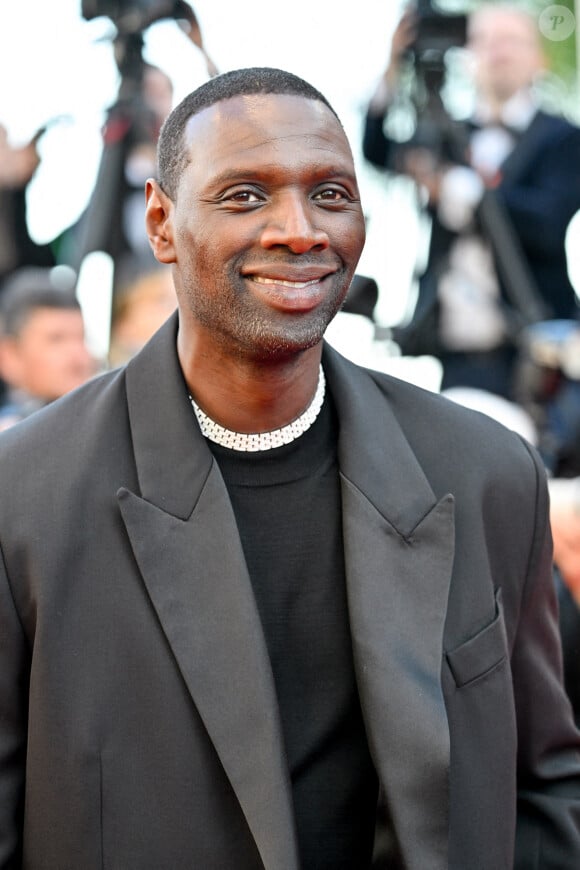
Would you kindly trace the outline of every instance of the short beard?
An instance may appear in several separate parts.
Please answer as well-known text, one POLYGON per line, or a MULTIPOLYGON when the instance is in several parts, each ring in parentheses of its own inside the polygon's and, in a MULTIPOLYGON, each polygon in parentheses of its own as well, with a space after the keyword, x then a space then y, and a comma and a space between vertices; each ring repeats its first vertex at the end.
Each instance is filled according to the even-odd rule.
POLYGON ((185 303, 190 313, 207 330, 213 332, 216 342, 229 354, 244 358, 271 360, 287 358, 315 346, 321 341, 328 326, 340 309, 346 296, 351 278, 345 268, 341 276, 337 275, 338 289, 334 294, 326 299, 324 304, 316 310, 300 314, 290 314, 252 306, 251 302, 244 308, 245 288, 235 289, 240 283, 237 272, 231 275, 231 280, 223 281, 223 292, 206 304, 205 297, 198 292, 185 288, 185 303))

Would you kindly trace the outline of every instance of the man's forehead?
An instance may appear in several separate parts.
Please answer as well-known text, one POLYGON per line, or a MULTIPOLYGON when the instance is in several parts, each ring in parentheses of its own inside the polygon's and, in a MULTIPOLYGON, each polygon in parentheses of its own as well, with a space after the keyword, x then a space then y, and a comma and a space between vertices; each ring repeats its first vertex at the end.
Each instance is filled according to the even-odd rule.
POLYGON ((483 7, 472 14, 469 27, 469 38, 471 42, 483 36, 492 35, 499 31, 520 35, 538 41, 537 29, 533 19, 527 12, 510 7, 500 7, 494 8, 483 7))
POLYGON ((241 129, 245 127, 247 139, 263 136, 265 141, 281 136, 328 135, 343 137, 344 133, 339 121, 330 109, 323 102, 298 95, 282 94, 250 94, 227 98, 199 111, 188 120, 185 131, 185 145, 194 147, 197 139, 205 140, 209 138, 231 139, 233 144, 243 147, 243 142, 239 138, 241 129))

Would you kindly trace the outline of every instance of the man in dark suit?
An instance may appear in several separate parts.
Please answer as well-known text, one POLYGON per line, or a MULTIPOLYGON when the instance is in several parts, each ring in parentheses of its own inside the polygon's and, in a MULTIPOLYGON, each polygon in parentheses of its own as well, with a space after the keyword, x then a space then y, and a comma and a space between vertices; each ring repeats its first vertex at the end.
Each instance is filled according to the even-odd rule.
POLYGON ((0 867, 33 870, 190 870, 364 870, 379 843, 391 843, 390 867, 410 870, 575 869, 580 865, 580 741, 563 687, 543 468, 532 448, 500 425, 429 392, 354 365, 324 343, 324 331, 347 293, 364 241, 364 222, 351 151, 335 113, 320 93, 288 72, 259 69, 228 72, 203 85, 173 111, 160 134, 158 178, 147 182, 147 228, 155 256, 173 268, 179 311, 125 368, 103 375, 0 437, 0 867))
POLYGON ((394 329, 404 354, 432 353, 443 362, 442 388, 461 386, 479 387, 513 399, 517 335, 522 326, 537 319, 577 318, 577 298, 568 276, 565 243, 567 226, 580 207, 580 130, 566 120, 539 110, 532 87, 545 65, 536 20, 521 9, 503 4, 484 4, 469 18, 467 47, 473 76, 476 100, 473 117, 465 123, 455 122, 443 112, 428 124, 420 113, 416 138, 400 146, 385 134, 385 120, 398 91, 401 67, 408 49, 417 37, 417 20, 407 11, 394 32, 389 62, 367 109, 363 139, 363 154, 372 164, 408 174, 416 180, 424 194, 431 227, 427 264, 419 282, 418 298, 410 323, 394 329))

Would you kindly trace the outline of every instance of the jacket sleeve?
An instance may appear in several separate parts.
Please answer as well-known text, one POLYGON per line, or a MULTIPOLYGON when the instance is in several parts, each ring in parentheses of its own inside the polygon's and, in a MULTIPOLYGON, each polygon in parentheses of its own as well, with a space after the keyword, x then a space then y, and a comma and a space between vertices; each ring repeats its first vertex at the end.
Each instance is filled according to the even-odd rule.
POLYGON ((561 255, 567 228, 572 218, 580 208, 580 129, 570 126, 562 128, 545 144, 534 164, 533 176, 529 174, 516 182, 509 181, 499 186, 498 191, 504 202, 524 247, 529 252, 546 256, 561 255))
POLYGON ((518 806, 515 861, 515 870, 577 870, 580 866, 580 735, 575 727, 570 703, 563 687, 561 644, 559 632, 556 588, 552 573, 552 551, 549 524, 548 497, 545 473, 538 457, 531 453, 536 468, 537 490, 535 513, 535 535, 522 597, 519 622, 512 652, 512 665, 518 732, 518 806))
POLYGON ((362 151, 365 159, 378 168, 383 169, 387 168, 392 162, 394 143, 385 135, 383 127, 384 123, 384 115, 377 115, 367 111, 364 123, 362 146, 362 151))
POLYGON ((28 644, 18 617, 6 573, 3 557, 0 552, 0 870, 19 870, 22 865, 22 835, 27 733, 27 708, 29 660, 28 644))

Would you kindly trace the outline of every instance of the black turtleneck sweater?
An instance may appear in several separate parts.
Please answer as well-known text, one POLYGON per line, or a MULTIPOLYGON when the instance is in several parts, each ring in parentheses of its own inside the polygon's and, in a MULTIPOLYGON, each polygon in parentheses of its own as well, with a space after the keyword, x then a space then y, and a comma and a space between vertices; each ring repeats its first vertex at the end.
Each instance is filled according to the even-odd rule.
POLYGON ((336 453, 337 421, 329 396, 312 428, 289 445, 256 453, 237 452, 208 443, 222 471, 234 510, 270 657, 276 687, 292 787, 299 846, 303 870, 363 870, 371 865, 378 786, 367 744, 354 673, 344 570, 339 472, 336 453))

